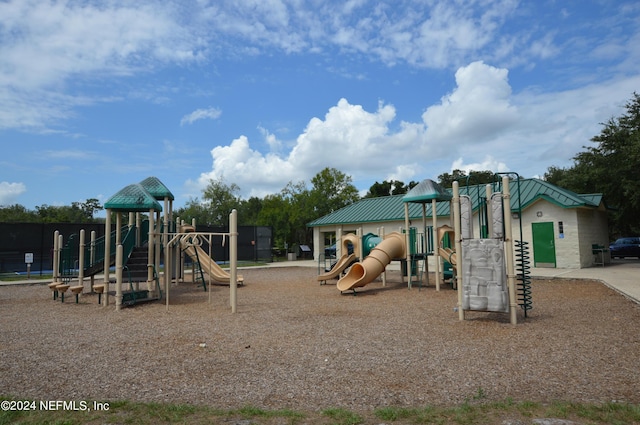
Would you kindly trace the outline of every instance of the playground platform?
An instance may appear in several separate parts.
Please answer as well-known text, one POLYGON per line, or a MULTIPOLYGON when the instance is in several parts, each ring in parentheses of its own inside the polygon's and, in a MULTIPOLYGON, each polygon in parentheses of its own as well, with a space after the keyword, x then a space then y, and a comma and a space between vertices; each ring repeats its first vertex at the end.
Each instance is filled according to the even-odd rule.
MULTIPOLYGON (((594 267, 579 269, 531 268, 531 276, 535 278, 554 278, 599 280, 609 287, 640 305, 640 259, 626 259, 624 260, 614 260, 603 267, 594 267)), ((297 260, 295 261, 285 261, 269 263, 265 266, 256 266, 273 268, 282 267, 307 267, 318 268, 316 260, 297 260)), ((25 284, 47 284, 52 280, 28 279, 16 281, 0 281, 0 286, 7 286, 25 284)), ((399 270, 399 262, 389 264, 388 270, 399 270)))

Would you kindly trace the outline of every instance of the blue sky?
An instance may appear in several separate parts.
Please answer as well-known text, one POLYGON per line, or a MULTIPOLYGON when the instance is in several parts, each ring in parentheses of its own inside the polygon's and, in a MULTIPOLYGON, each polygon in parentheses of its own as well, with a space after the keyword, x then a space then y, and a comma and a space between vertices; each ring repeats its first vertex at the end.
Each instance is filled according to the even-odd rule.
POLYGON ((279 192, 289 182, 307 181, 325 167, 333 167, 351 176, 356 187, 364 193, 376 181, 398 179, 406 182, 431 178, 454 169, 512 171, 526 177, 541 176, 549 166, 567 166, 601 129, 601 123, 624 112, 624 105, 640 87, 640 2, 615 0, 548 0, 302 1, 297 0, 169 1, 7 0, 0 3, 0 205, 64 205, 96 197, 102 202, 125 186, 155 175, 175 194, 177 207, 200 195, 211 178, 239 185, 242 198, 279 192))

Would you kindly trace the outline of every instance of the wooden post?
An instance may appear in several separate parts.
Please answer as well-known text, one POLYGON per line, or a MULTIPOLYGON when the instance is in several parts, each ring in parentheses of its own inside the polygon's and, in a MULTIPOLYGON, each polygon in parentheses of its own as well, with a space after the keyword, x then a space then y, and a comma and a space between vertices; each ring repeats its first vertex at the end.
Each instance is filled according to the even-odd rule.
MULTIPOLYGON (((93 266, 95 262, 95 253, 96 235, 96 231, 94 230, 95 231, 91 231, 90 242, 90 264, 93 266)), ((95 278, 95 274, 92 274, 90 278, 90 286, 92 294, 94 290, 95 289, 93 289, 95 281, 94 276, 95 278)))
POLYGON ((434 262, 434 271, 436 278, 436 291, 440 290, 441 277, 440 268, 440 259, 438 247, 439 247, 439 243, 437 235, 437 214, 436 212, 437 202, 435 198, 432 201, 432 242, 434 262))
POLYGON ((237 209, 232 209, 229 219, 229 240, 230 278, 230 296, 232 313, 236 313, 237 307, 237 241, 238 237, 237 226, 237 209))
POLYGON ((405 221, 405 252, 406 256, 405 257, 407 265, 406 267, 408 282, 408 287, 411 288, 411 250, 409 245, 410 239, 410 227, 409 212, 408 203, 404 203, 405 221))
POLYGON ((109 291, 110 269, 111 233, 111 209, 106 209, 105 232, 104 259, 104 277, 103 281, 105 286, 104 291, 104 295, 102 298, 102 302, 104 307, 108 306, 109 302, 109 291))
POLYGON ((509 179, 507 175, 502 177, 503 195, 503 211, 505 227, 505 257, 507 269, 508 287, 510 306, 510 320, 512 325, 517 325, 517 320, 516 310, 517 304, 515 282, 515 273, 513 249, 512 227, 511 216, 509 179))
POLYGON ((79 272, 78 277, 79 285, 84 285, 84 274, 85 252, 85 230, 81 228, 79 235, 79 272))
POLYGON ((116 294, 115 299, 116 309, 118 312, 121 308, 123 298, 122 289, 123 267, 123 246, 119 243, 116 248, 116 294))
POLYGON ((53 282, 58 284, 60 258, 59 257, 59 249, 58 245, 59 241, 59 232, 57 229, 54 233, 54 237, 53 260, 53 282))
POLYGON ((463 286, 462 282, 463 268, 462 266, 463 260, 461 238, 460 207, 459 183, 456 181, 453 182, 453 196, 452 200, 453 206, 453 214, 455 242, 457 280, 458 279, 457 285, 458 301, 458 313, 460 322, 464 320, 464 314, 462 298, 463 298, 463 286))

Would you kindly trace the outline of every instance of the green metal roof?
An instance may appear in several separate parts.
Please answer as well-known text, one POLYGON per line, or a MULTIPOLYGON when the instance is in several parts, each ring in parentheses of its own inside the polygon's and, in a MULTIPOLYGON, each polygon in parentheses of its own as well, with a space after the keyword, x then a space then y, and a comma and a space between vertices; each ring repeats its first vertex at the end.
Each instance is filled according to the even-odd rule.
MULTIPOLYGON (((376 198, 366 198, 308 223, 309 227, 343 224, 377 222, 404 221, 404 206, 406 195, 396 195, 376 198)), ((523 179, 518 181, 512 181, 510 185, 511 201, 511 208, 515 213, 520 209, 525 209, 539 199, 543 199, 563 208, 577 208, 581 207, 598 208, 602 200, 602 194, 579 195, 575 193, 538 179, 523 179)), ((473 209, 477 209, 481 198, 485 197, 485 185, 464 186, 460 187, 460 195, 470 195, 473 209)), ((415 203, 409 203, 409 218, 413 220, 422 218, 422 206, 415 203)), ((450 216, 450 202, 437 202, 436 207, 436 216, 450 216)), ((432 218, 431 203, 426 203, 426 215, 432 218)), ((501 191, 500 184, 496 183, 493 191, 501 191)), ((451 188, 444 191, 451 196, 451 188)))
MULTIPOLYGON (((375 198, 366 198, 313 221, 307 225, 311 227, 338 224, 363 223, 372 222, 383 222, 404 220, 404 207, 405 203, 403 200, 404 195, 394 195, 375 198)), ((422 204, 410 203, 408 205, 410 219, 415 219, 422 218, 422 204)), ((437 204, 436 212, 438 216, 444 216, 449 215, 449 202, 441 202, 437 204)), ((429 202, 426 207, 427 216, 431 216, 431 205, 429 202)))
POLYGON ((117 211, 128 212, 143 212, 151 210, 162 211, 162 207, 146 189, 140 184, 131 184, 122 189, 107 200, 104 205, 104 208, 117 211))
POLYGON ((151 176, 141 181, 140 184, 157 200, 163 200, 166 198, 170 200, 174 200, 174 196, 168 188, 156 177, 151 176))
POLYGON ((425 203, 434 199, 437 201, 448 201, 452 198, 451 193, 446 191, 442 186, 430 179, 425 179, 403 196, 403 202, 414 202, 425 203))

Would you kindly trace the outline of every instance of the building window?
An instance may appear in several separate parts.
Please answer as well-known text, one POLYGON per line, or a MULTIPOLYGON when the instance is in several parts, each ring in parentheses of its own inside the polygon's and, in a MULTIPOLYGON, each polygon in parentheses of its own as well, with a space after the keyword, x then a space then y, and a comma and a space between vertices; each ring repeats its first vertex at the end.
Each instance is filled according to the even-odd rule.
POLYGON ((560 221, 558 223, 558 230, 559 236, 560 238, 564 238, 564 228, 563 223, 564 222, 560 221))

